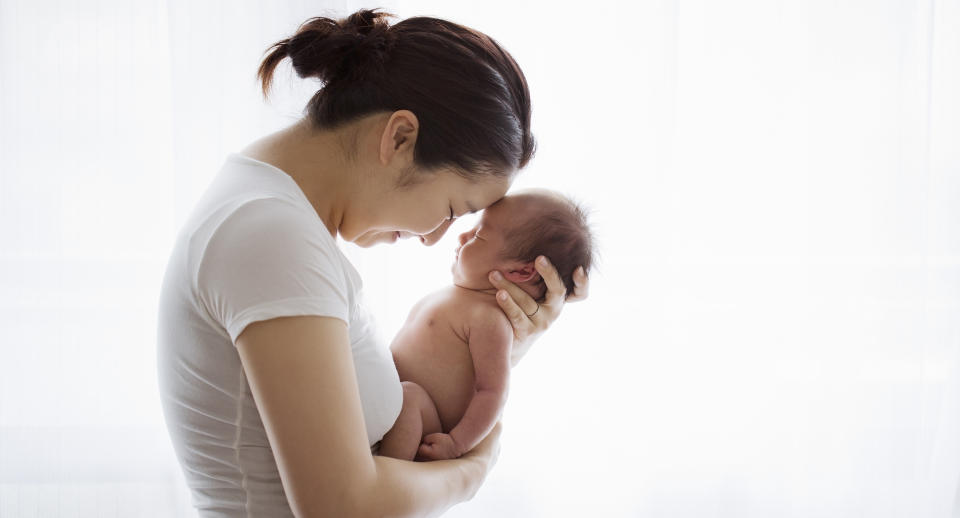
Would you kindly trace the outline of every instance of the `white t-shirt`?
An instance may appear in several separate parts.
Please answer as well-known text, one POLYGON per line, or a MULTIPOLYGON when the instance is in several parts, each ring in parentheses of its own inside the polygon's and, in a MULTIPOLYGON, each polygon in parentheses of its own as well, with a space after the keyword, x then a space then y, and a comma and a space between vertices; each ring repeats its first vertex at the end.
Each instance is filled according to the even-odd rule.
POLYGON ((347 322, 369 444, 373 446, 393 426, 402 405, 402 387, 388 347, 377 337, 371 316, 361 303, 361 280, 295 181, 281 169, 232 152, 177 236, 163 281, 159 303, 157 352, 159 388, 167 426, 195 504, 203 517, 293 517, 285 496, 272 451, 235 347, 236 338, 249 323, 282 316, 317 315, 336 317, 347 322))

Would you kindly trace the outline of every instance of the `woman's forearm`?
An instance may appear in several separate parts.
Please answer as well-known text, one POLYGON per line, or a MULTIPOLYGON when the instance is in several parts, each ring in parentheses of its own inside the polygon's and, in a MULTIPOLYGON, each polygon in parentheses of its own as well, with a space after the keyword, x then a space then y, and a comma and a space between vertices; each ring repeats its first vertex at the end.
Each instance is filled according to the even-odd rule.
POLYGON ((414 462, 387 457, 375 456, 376 476, 357 498, 358 516, 371 517, 417 517, 438 516, 455 504, 468 500, 475 494, 486 473, 483 459, 474 457, 428 462, 414 462))

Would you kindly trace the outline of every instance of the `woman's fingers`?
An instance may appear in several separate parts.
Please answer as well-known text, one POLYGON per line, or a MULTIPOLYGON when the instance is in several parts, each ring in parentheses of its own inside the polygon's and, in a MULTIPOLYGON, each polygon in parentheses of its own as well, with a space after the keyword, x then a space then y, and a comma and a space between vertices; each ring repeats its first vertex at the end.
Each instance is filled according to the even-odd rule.
MULTIPOLYGON (((559 316, 564 304, 566 292, 563 282, 553 264, 543 255, 536 259, 534 266, 547 286, 544 303, 538 303, 525 291, 506 279, 498 272, 494 271, 489 274, 490 281, 498 290, 496 301, 510 321, 514 331, 515 339, 511 354, 511 364, 516 365, 530 347, 537 336, 547 330, 553 321, 559 316)), ((579 286, 573 297, 580 298, 579 286)), ((586 287, 585 277, 582 285, 586 287)))
POLYGON ((533 314, 537 309, 537 303, 531 296, 519 287, 505 278, 498 271, 494 271, 489 274, 489 278, 492 284, 499 290, 504 290, 509 294, 508 301, 502 301, 498 295, 498 303, 512 320, 513 316, 509 311, 505 303, 516 307, 523 312, 524 319, 528 315, 533 314))
POLYGON ((539 256, 535 262, 535 268, 543 279, 547 287, 546 299, 545 303, 550 305, 558 303, 562 304, 565 297, 566 291, 562 281, 556 269, 548 259, 544 256, 539 256))
POLYGON ((497 293, 496 300, 510 321, 514 329, 514 334, 519 338, 525 334, 526 325, 529 320, 527 315, 507 292, 502 290, 497 293))
POLYGON ((573 281, 575 286, 574 293, 567 298, 567 301, 571 302, 583 300, 588 297, 589 287, 589 280, 582 266, 581 266, 573 273, 573 281))

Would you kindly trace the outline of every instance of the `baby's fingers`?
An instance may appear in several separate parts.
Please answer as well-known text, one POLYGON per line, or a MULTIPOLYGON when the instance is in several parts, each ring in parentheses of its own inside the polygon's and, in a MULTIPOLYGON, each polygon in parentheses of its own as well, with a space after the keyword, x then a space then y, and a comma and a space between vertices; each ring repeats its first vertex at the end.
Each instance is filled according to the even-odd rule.
POLYGON ((437 445, 428 444, 422 443, 418 450, 419 455, 430 460, 445 460, 451 458, 453 458, 448 455, 437 445))
POLYGON ((418 455, 431 460, 436 460, 435 455, 436 447, 430 444, 422 443, 418 449, 418 455))

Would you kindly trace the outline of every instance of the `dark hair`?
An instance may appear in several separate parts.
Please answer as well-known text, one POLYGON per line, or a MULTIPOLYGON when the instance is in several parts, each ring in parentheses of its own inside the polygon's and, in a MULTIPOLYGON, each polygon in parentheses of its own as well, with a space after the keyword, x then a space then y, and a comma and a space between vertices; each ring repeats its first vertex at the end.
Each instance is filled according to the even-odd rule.
MULTIPOLYGON (((567 295, 574 292, 573 273, 578 266, 583 266, 585 273, 589 274, 595 255, 593 233, 588 223, 586 211, 574 201, 558 193, 541 189, 537 192, 524 193, 510 196, 535 204, 535 215, 507 229, 504 235, 505 243, 504 256, 509 259, 524 262, 534 261, 540 255, 546 256, 556 268, 563 282, 567 295)), ((542 278, 537 285, 546 288, 542 278)))
POLYGON ((304 109, 315 128, 331 128, 369 114, 404 109, 414 112, 421 124, 414 150, 414 162, 423 168, 453 167, 461 175, 472 180, 488 175, 508 177, 527 164, 536 146, 530 130, 530 95, 524 75, 511 56, 491 38, 475 30, 444 20, 427 17, 408 18, 390 26, 387 21, 388 13, 364 8, 341 20, 315 16, 301 24, 294 35, 271 46, 258 71, 265 99, 270 87, 275 67, 288 56, 298 76, 319 78, 323 83, 304 109))

